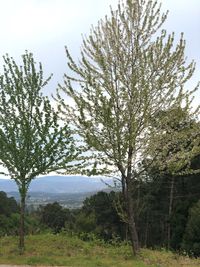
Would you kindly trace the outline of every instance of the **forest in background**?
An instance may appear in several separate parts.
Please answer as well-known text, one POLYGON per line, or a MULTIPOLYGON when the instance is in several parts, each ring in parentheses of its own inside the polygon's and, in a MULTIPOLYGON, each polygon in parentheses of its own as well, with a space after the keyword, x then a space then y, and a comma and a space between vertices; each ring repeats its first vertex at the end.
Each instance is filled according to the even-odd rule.
MULTIPOLYGON (((146 179, 137 183, 134 201, 136 209, 137 219, 137 225, 139 237, 139 241, 142 247, 156 249, 167 248, 174 251, 196 257, 200 256, 200 184, 199 175, 190 175, 183 177, 175 177, 173 182, 173 177, 165 176, 161 176, 154 172, 146 179)), ((61 233, 76 235, 81 239, 85 241, 91 241, 97 239, 101 239, 108 243, 116 242, 129 241, 129 237, 127 225, 122 220, 118 211, 123 204, 121 192, 110 192, 99 192, 85 199, 82 208, 71 210, 64 208, 57 202, 48 204, 44 206, 40 206, 37 211, 30 212, 26 211, 25 224, 25 231, 27 235, 47 233, 52 233, 56 234, 61 233)), ((20 217, 19 213, 20 209, 19 205, 14 198, 8 198, 4 192, 0 192, 0 236, 11 235, 11 236, 18 235, 19 221, 20 217)), ((194 159, 194 165, 197 169, 199 162, 199 158, 194 159)))

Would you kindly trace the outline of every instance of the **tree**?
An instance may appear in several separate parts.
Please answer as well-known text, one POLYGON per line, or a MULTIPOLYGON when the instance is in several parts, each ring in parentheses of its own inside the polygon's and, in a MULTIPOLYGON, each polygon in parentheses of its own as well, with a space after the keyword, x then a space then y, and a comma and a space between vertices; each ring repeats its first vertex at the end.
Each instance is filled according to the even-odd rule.
POLYGON ((41 90, 48 82, 50 78, 43 80, 43 72, 41 62, 39 65, 39 70, 38 72, 32 54, 27 52, 22 56, 23 66, 18 66, 14 60, 7 55, 4 58, 4 72, 0 77, 0 159, 1 165, 7 169, 6 174, 10 176, 16 183, 18 187, 21 199, 20 240, 19 244, 20 252, 23 253, 24 249, 24 231, 25 201, 30 182, 40 174, 45 174, 62 168, 66 168, 67 164, 75 158, 76 154, 71 132, 67 125, 60 126, 58 112, 54 110, 48 98, 42 95, 41 90))
MULTIPOLYGON (((191 103, 191 96, 194 91, 185 90, 184 85, 191 77, 195 68, 194 62, 187 64, 184 56, 185 42, 182 34, 178 43, 174 45, 174 33, 167 36, 166 30, 158 31, 166 19, 168 13, 160 14, 160 6, 156 1, 144 0, 128 0, 124 3, 120 3, 116 11, 111 10, 111 16, 100 21, 97 27, 93 27, 89 36, 84 38, 79 63, 75 62, 66 48, 69 69, 73 71, 74 76, 65 75, 65 85, 59 87, 57 98, 60 104, 60 110, 67 115, 76 128, 78 133, 83 139, 90 150, 94 152, 94 169, 106 174, 111 172, 120 176, 126 210, 124 218, 128 224, 134 254, 139 251, 139 243, 135 218, 135 212, 132 193, 135 182, 140 176, 144 169, 138 168, 138 163, 145 159, 151 149, 149 142, 153 137, 151 129, 152 118, 161 110, 183 106, 188 110, 191 103), (74 100, 75 106, 68 106, 60 95, 62 91, 74 100), (75 89, 76 82, 80 85, 75 89)), ((155 154, 149 164, 156 158, 155 154)))
MULTIPOLYGON (((152 141, 151 148, 152 148, 150 158, 157 154, 156 158, 148 169, 147 174, 151 189, 149 190, 150 202, 147 197, 147 203, 145 204, 148 214, 148 221, 155 209, 155 213, 160 213, 159 217, 162 218, 163 227, 159 227, 159 222, 156 223, 156 231, 167 233, 162 236, 165 237, 160 239, 168 248, 179 249, 182 241, 185 226, 187 221, 188 211, 189 208, 194 201, 196 196, 198 200, 198 184, 197 179, 195 182, 195 175, 198 176, 199 170, 198 161, 200 150, 200 139, 198 118, 187 112, 182 108, 174 108, 166 110, 161 110, 152 120, 152 125, 154 133, 154 137, 152 141), (194 188, 191 188, 191 184, 195 184, 194 188), (193 192, 195 187, 197 192, 193 192), (160 208, 156 207, 157 204, 160 208)), ((150 229, 151 235, 155 236, 154 230, 150 229)), ((143 216, 145 216, 145 212, 143 210, 143 216)), ((152 219, 156 221, 156 217, 152 219)))
POLYGON ((58 202, 53 202, 55 203, 50 203, 43 207, 42 211, 41 212, 41 223, 43 223, 47 225, 48 227, 52 228, 55 233, 57 233, 61 231, 61 229, 65 227, 65 223, 67 216, 66 212, 58 202))
POLYGON ((196 257, 199 257, 200 253, 200 237, 199 239, 200 233, 200 201, 198 201, 198 202, 194 204, 190 210, 190 212, 187 224, 185 231, 184 239, 183 241, 182 248, 189 254, 196 257))
POLYGON ((177 179, 184 175, 192 174, 200 171, 194 169, 192 165, 195 158, 199 155, 200 151, 200 144, 199 123, 197 119, 194 115, 196 115, 196 111, 194 114, 190 113, 189 115, 187 108, 176 107, 176 108, 169 109, 164 111, 161 110, 155 117, 152 124, 154 128, 152 130, 154 133, 154 137, 152 141, 151 148, 151 157, 157 154, 156 158, 150 168, 154 168, 169 179, 169 194, 168 217, 168 225, 167 229, 168 243, 168 249, 170 248, 171 238, 171 221, 173 208, 174 196, 177 179))
POLYGON ((17 227, 17 224, 13 217, 15 217, 19 215, 19 207, 16 201, 13 197, 7 197, 6 193, 2 191, 0 191, 0 236, 9 235, 14 234, 17 227))
POLYGON ((6 193, 2 191, 0 191, 0 214, 4 215, 9 216, 13 213, 15 213, 19 211, 19 206, 17 204, 16 200, 12 197, 7 197, 6 193))
POLYGON ((92 230, 102 238, 105 240, 113 239, 111 238, 116 237, 123 239, 125 235, 124 232, 124 225, 120 219, 120 218, 115 208, 116 203, 119 199, 119 193, 120 192, 116 193, 112 191, 108 193, 104 192, 99 192, 96 194, 84 200, 82 209, 82 213, 85 213, 86 218, 92 215, 94 215, 95 222, 95 226, 92 230))

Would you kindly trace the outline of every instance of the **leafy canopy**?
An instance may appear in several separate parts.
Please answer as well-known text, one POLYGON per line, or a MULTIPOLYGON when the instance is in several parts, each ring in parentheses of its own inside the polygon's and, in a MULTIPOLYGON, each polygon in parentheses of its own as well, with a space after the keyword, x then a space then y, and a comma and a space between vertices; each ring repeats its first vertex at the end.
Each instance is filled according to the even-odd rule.
POLYGON ((185 56, 185 41, 182 34, 176 45, 174 41, 174 33, 167 35, 166 29, 159 31, 167 17, 167 13, 161 14, 161 7, 156 1, 142 0, 128 0, 124 2, 120 2, 116 11, 111 10, 111 15, 100 21, 96 27, 92 27, 90 35, 84 38, 82 47, 80 60, 76 64, 66 47, 66 51, 69 69, 73 71, 74 76, 65 75, 65 85, 59 88, 57 96, 61 109, 74 124, 79 134, 91 150, 95 151, 96 161, 104 174, 115 167, 124 176, 135 177, 138 171, 137 164, 152 152, 151 144, 156 141, 152 128, 152 119, 161 111, 183 108, 190 112, 192 94, 198 87, 193 90, 185 90, 185 84, 192 76, 195 69, 195 62, 187 63, 185 56), (62 98, 61 92, 65 92, 74 101, 75 105, 70 107, 62 98), (103 170, 102 166, 107 166, 103 170))
POLYGON ((19 187, 23 186, 27 189, 32 179, 41 174, 45 174, 49 172, 55 171, 61 168, 66 168, 68 163, 74 159, 76 155, 73 139, 68 125, 61 126, 58 113, 52 106, 48 97, 42 95, 41 90, 48 82, 50 78, 44 80, 43 75, 43 71, 41 63, 39 65, 39 70, 37 70, 33 57, 31 53, 26 52, 22 57, 23 62, 23 66, 18 66, 14 59, 8 56, 4 56, 4 70, 0 77, 0 161, 1 165, 7 169, 5 173, 15 180, 19 187))

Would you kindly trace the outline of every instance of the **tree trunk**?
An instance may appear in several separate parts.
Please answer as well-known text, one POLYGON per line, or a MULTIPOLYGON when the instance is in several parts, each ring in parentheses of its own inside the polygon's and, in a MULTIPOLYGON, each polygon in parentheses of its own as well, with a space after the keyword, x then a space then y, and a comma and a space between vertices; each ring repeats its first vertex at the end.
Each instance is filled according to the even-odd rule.
POLYGON ((139 251, 140 249, 138 235, 136 226, 135 221, 135 217, 133 205, 133 200, 130 192, 127 191, 127 195, 128 213, 128 220, 130 235, 132 247, 133 254, 136 255, 139 251))
POLYGON ((20 204, 20 219, 19 236, 19 248, 20 254, 23 254, 25 249, 25 244, 24 240, 25 234, 25 205, 26 191, 25 186, 22 186, 22 188, 20 188, 21 203, 20 204))
POLYGON ((133 199, 132 194, 133 194, 132 190, 131 181, 131 157, 132 153, 130 150, 129 155, 129 166, 127 174, 127 177, 125 174, 124 168, 120 165, 118 165, 118 167, 122 175, 122 192, 126 206, 126 211, 128 222, 128 228, 129 230, 132 247, 133 255, 136 255, 139 251, 140 249, 138 235, 136 226, 135 221, 135 215, 133 205, 133 199))
POLYGON ((174 177, 172 177, 170 187, 170 192, 169 205, 168 220, 167 235, 167 248, 170 249, 171 237, 171 224, 170 219, 171 221, 172 208, 173 204, 174 190, 174 177))

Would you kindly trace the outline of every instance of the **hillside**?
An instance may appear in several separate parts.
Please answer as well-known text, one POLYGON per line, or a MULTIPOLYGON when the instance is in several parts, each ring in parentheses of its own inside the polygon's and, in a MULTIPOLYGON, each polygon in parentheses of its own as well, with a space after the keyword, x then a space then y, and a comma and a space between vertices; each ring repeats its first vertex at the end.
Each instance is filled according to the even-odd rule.
POLYGON ((196 266, 200 266, 200 262, 199 259, 192 259, 174 254, 171 252, 162 251, 142 250, 140 255, 134 258, 131 253, 131 249, 129 245, 121 243, 106 244, 101 241, 96 240, 85 242, 74 236, 45 234, 47 235, 28 236, 26 242, 26 250, 24 256, 20 256, 17 249, 18 239, 13 237, 8 237, 0 238, 0 264, 24 265, 45 266, 49 265, 50 266, 55 265, 59 266, 82 267, 149 267, 147 266, 156 267, 178 267, 185 266, 189 267, 196 266))
MULTIPOLYGON (((98 177, 75 176, 46 176, 42 177, 39 177, 33 180, 30 185, 29 192, 41 192, 58 194, 59 193, 82 193, 98 191, 105 189, 108 186, 98 177)), ((14 181, 10 179, 0 179, 0 191, 10 192, 14 192, 18 191, 16 185, 14 181)), ((105 182, 111 184, 112 184, 112 180, 104 178, 105 182)))
MULTIPOLYGON (((43 176, 45 177, 40 177, 32 181, 28 193, 26 203, 29 210, 37 209, 41 205, 45 205, 49 203, 58 202, 64 207, 71 209, 80 208, 85 198, 90 196, 100 191, 107 191, 111 190, 107 184, 113 184, 111 179, 105 178, 104 179, 97 177, 75 176, 43 176)), ((18 202, 20 198, 17 187, 14 181, 10 179, 0 179, 0 191, 6 192, 9 197, 14 197, 18 202)))

